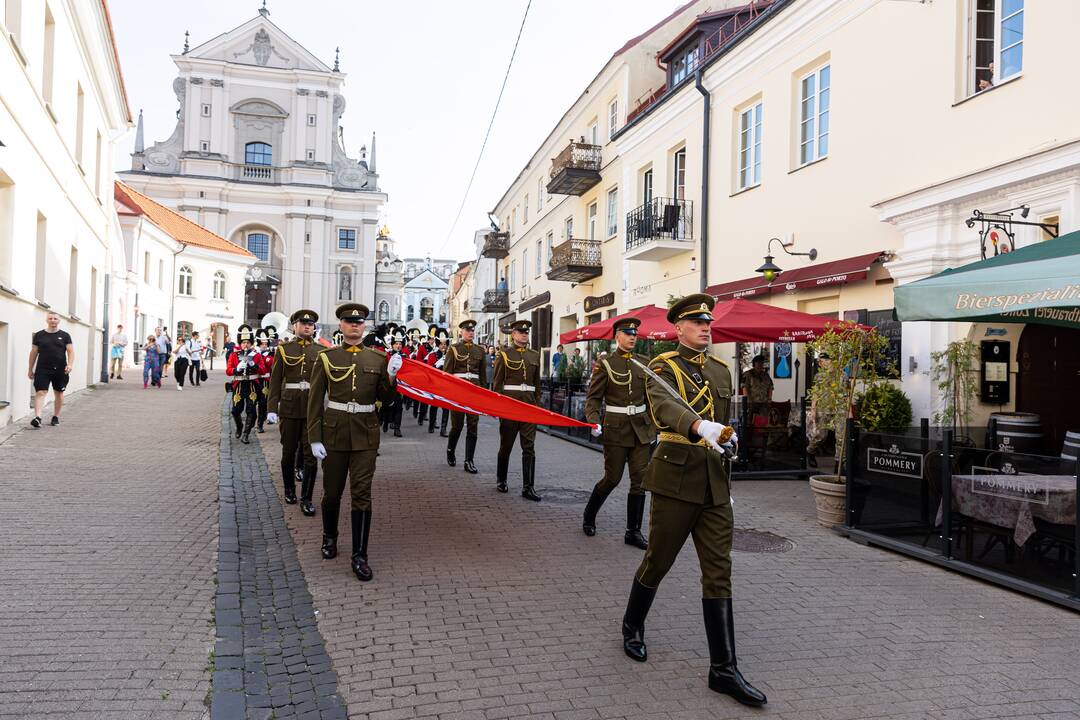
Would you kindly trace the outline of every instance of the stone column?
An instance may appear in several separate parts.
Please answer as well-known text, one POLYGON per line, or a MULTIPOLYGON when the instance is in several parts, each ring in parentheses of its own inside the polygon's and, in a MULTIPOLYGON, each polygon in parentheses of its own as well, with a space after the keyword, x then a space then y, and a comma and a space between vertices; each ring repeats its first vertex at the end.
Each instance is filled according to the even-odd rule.
POLYGON ((286 310, 282 310, 289 314, 302 306, 304 298, 303 293, 304 276, 299 272, 304 269, 304 249, 305 215, 298 213, 288 213, 286 217, 287 229, 286 228, 284 268, 282 282, 281 301, 286 310))

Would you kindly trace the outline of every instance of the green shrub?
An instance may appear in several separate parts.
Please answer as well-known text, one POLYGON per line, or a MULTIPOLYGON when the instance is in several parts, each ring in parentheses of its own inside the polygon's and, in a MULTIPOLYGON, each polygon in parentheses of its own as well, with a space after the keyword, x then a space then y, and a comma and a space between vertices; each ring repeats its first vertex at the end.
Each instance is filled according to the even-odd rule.
POLYGON ((884 382, 872 386, 860 395, 856 403, 856 415, 860 424, 865 430, 873 432, 884 431, 898 431, 910 426, 913 418, 911 402, 904 392, 891 383, 884 382))

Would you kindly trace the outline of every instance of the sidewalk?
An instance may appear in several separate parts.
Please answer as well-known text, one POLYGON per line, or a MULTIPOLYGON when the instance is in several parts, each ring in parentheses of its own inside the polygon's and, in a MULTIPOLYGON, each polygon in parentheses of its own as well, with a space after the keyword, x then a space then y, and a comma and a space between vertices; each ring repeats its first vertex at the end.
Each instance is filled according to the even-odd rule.
POLYGON ((63 412, 61 426, 18 430, 0 445, 3 496, 0 515, 0 717, 129 718, 202 718, 208 714, 204 702, 209 688, 208 655, 213 645, 212 614, 217 544, 218 427, 223 390, 216 376, 205 387, 177 392, 174 385, 144 391, 131 370, 131 379, 85 392, 63 412))
MULTIPOLYGON (((521 499, 518 451, 511 462, 509 495, 495 493, 496 422, 482 419, 476 477, 462 472, 463 439, 456 469, 445 465, 445 441, 406 418, 404 439, 384 434, 375 482, 370 554, 375 581, 360 584, 350 572, 348 512, 341 517, 342 554, 332 562, 319 558, 321 519, 302 517, 295 505, 285 511, 350 717, 390 720, 419 717, 490 720, 515 717, 575 720, 594 718, 783 718, 787 720, 879 718, 1080 718, 1080 616, 916 561, 845 540, 817 526, 807 485, 791 481, 738 482, 734 490, 736 527, 770 532, 792 541, 788 552, 734 552, 735 608, 740 667, 771 699, 765 711, 752 711, 706 689, 707 649, 701 620, 698 563, 689 543, 660 590, 647 625, 650 661, 640 665, 623 656, 619 625, 630 583, 642 553, 622 543, 626 480, 601 511, 596 538, 585 538, 580 529, 582 508, 602 466, 598 453, 543 434, 537 434, 539 505, 521 499)), ((278 432, 271 427, 261 439, 280 496, 278 432)), ((739 534, 735 545, 750 548, 753 534, 739 534)))

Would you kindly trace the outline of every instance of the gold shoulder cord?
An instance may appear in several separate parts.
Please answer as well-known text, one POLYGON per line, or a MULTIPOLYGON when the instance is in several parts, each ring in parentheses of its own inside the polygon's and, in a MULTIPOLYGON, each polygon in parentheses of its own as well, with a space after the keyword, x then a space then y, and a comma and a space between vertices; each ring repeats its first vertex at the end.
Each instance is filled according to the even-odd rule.
POLYGON ((306 364, 306 354, 301 349, 301 353, 297 356, 289 356, 285 353, 283 345, 278 345, 277 350, 278 354, 285 365, 290 367, 294 367, 299 363, 301 367, 301 376, 305 376, 306 364))
POLYGON ((601 359, 601 361, 612 383, 618 386, 626 386, 629 393, 631 388, 632 374, 630 370, 624 373, 620 373, 613 370, 609 363, 607 358, 601 359))
POLYGON ((348 378, 352 377, 351 390, 356 390, 355 375, 356 368, 355 364, 345 367, 334 366, 327 357, 328 353, 322 353, 320 356, 327 376, 333 383, 342 382, 348 378), (335 370, 339 375, 333 374, 335 370))
POLYGON ((450 349, 454 356, 457 362, 467 362, 469 358, 466 356, 464 357, 459 354, 455 346, 451 345, 450 349))
POLYGON ((523 359, 516 361, 511 361, 504 350, 499 352, 507 369, 514 371, 523 370, 525 365, 524 357, 523 359))
MULTIPOLYGON (((678 386, 678 391, 691 408, 695 408, 697 402, 705 396, 705 404, 701 409, 696 411, 699 416, 713 420, 714 410, 713 399, 708 380, 705 380, 703 386, 698 386, 675 362, 672 357, 660 357, 672 370, 678 386), (692 399, 687 395, 687 383, 692 391, 696 393, 692 399)), ((661 426, 653 415, 654 422, 659 429, 661 426)))

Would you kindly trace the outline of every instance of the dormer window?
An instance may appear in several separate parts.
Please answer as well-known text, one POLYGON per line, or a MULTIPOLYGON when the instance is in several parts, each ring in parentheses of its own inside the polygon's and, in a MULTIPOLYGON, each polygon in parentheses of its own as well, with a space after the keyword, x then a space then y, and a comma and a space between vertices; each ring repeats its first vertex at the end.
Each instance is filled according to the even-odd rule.
POLYGON ((272 146, 266 143, 260 142, 253 142, 245 144, 245 163, 249 165, 272 166, 272 146))
POLYGON ((691 75, 696 71, 699 64, 700 54, 700 50, 699 46, 695 45, 684 50, 671 62, 670 71, 671 78, 669 86, 673 87, 687 77, 691 75))

